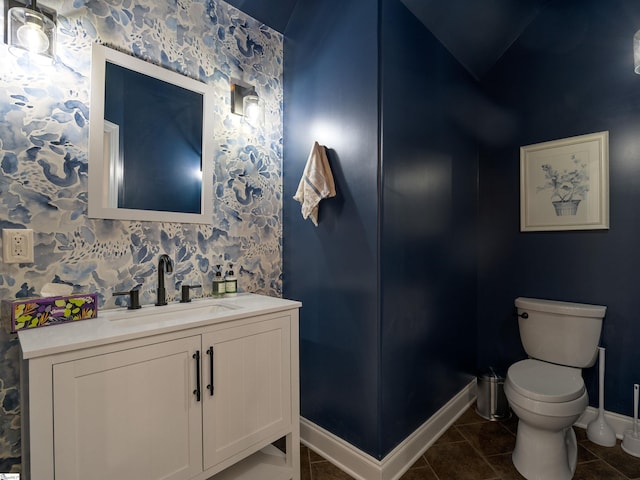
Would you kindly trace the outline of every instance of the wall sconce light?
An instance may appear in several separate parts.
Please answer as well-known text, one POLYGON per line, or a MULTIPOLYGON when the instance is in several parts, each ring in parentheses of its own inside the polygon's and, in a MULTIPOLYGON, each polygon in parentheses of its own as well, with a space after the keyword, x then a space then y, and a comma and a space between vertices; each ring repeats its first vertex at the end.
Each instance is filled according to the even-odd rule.
POLYGON ((262 121, 263 113, 262 101, 256 92, 254 86, 244 86, 237 83, 231 83, 231 109, 232 113, 243 116, 245 120, 248 123, 253 126, 257 126, 262 121))
POLYGON ((633 43, 634 61, 634 71, 636 74, 640 74, 640 29, 634 35, 633 43))
POLYGON ((5 40, 9 47, 9 51, 16 56, 28 55, 30 60, 40 64, 49 65, 55 62, 56 10, 36 5, 36 0, 31 0, 29 6, 16 0, 5 0, 5 40))

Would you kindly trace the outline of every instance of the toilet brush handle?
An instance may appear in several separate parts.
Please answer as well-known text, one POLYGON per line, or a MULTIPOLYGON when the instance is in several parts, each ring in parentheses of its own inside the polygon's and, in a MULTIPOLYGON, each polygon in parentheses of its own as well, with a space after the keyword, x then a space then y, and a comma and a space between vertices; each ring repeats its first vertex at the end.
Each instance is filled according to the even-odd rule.
POLYGON ((604 388, 605 366, 605 348, 601 347, 598 347, 599 353, 599 409, 604 412, 604 388))
POLYGON ((638 411, 639 391, 640 385, 638 384, 634 384, 634 414, 633 433, 634 437, 637 437, 638 433, 637 429, 638 415, 638 411))

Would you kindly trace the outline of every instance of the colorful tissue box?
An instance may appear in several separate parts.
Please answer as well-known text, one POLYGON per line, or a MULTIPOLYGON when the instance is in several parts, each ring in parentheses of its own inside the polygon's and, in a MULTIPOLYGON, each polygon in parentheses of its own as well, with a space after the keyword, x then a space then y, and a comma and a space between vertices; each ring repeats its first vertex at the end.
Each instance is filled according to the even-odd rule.
POLYGON ((79 320, 95 318, 98 312, 98 300, 96 294, 80 294, 58 297, 39 297, 17 300, 2 300, 2 318, 5 322, 10 321, 10 331, 14 333, 20 330, 59 324, 79 320))

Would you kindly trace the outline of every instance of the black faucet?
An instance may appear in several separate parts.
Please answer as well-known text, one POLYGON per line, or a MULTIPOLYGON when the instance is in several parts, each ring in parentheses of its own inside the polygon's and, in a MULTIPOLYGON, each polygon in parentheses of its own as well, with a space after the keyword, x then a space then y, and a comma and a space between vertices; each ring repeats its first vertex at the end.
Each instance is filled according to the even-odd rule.
POLYGON ((131 290, 127 292, 114 292, 113 295, 114 296, 128 295, 130 299, 128 309, 140 309, 141 307, 140 303, 139 302, 139 290, 131 290))
POLYGON ((182 285, 181 290, 181 298, 180 303, 187 303, 191 302, 190 295, 190 289, 201 288, 201 285, 182 285))
POLYGON ((173 265, 172 261, 168 255, 163 254, 159 256, 158 267, 158 280, 157 297, 156 306, 160 306, 167 305, 166 296, 166 292, 164 278, 165 270, 168 274, 173 272, 173 265))

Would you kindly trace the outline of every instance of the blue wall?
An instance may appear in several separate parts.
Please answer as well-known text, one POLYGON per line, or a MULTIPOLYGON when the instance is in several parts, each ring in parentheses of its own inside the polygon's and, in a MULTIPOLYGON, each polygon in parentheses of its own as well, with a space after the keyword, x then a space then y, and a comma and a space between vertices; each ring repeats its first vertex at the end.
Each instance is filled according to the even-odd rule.
MULTIPOLYGON (((601 344, 607 348, 605 403, 606 410, 632 415, 632 384, 640 382, 640 363, 637 280, 640 263, 638 244, 640 220, 636 207, 640 204, 640 76, 633 74, 632 36, 640 26, 640 2, 623 0, 601 1, 571 0, 549 5, 483 81, 483 87, 509 121, 510 129, 505 129, 491 141, 485 141, 480 160, 480 211, 481 227, 479 260, 478 327, 479 362, 504 366, 524 356, 513 314, 513 299, 519 295, 607 305, 608 309, 601 344), (519 146, 604 130, 610 132, 610 231, 519 232, 519 146)), ((594 367, 584 372, 592 405, 597 405, 597 374, 594 367)))
POLYGON ((380 264, 382 308, 381 324, 381 452, 388 452, 415 430, 473 379, 475 372, 476 350, 475 346, 477 209, 477 145, 455 120, 458 104, 451 99, 456 92, 472 89, 475 83, 439 42, 406 8, 399 0, 384 0, 381 16, 382 126, 382 227, 380 264))
POLYGON ((378 261, 377 221, 378 137, 377 5, 369 0, 299 0, 286 31, 284 47, 284 119, 285 131, 283 181, 283 296, 303 301, 300 329, 301 411, 303 416, 372 455, 376 455, 378 434, 379 342, 377 275, 378 261), (300 204, 292 200, 314 140, 327 147, 338 195, 321 203, 318 228, 301 218, 300 204))
POLYGON ((285 32, 285 60, 283 248, 283 290, 286 297, 302 300, 301 323, 301 415, 378 459, 383 457, 469 382, 475 365, 475 265, 477 158, 475 145, 447 116, 447 102, 442 99, 443 90, 470 83, 469 77, 444 49, 398 0, 379 2, 384 25, 378 26, 378 5, 368 0, 299 0, 285 32), (338 195, 321 203, 319 228, 302 219, 299 205, 292 200, 314 139, 328 147, 338 195), (425 92, 407 111, 405 85, 425 92))

